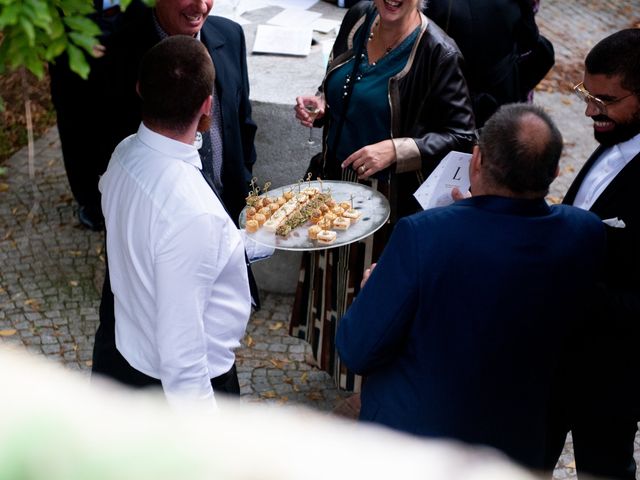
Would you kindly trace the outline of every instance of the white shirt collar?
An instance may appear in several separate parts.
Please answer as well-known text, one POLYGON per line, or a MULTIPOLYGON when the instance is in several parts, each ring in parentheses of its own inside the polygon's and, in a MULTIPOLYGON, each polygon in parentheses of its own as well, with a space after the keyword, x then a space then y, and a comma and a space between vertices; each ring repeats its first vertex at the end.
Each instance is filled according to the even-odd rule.
POLYGON ((202 163, 198 152, 194 145, 190 145, 167 137, 156 132, 150 129, 141 123, 137 133, 138 139, 144 144, 150 148, 159 152, 166 156, 171 157, 189 164, 193 165, 200 170, 202 170, 202 163))

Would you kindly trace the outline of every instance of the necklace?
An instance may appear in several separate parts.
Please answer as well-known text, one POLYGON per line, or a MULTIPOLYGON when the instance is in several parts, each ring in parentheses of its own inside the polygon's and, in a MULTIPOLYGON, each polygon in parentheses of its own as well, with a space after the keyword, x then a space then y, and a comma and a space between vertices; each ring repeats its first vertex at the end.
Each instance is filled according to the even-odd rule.
MULTIPOLYGON (((380 58, 388 55, 407 35, 414 27, 411 23, 408 28, 404 28, 399 35, 396 35, 392 42, 388 43, 389 44, 382 43, 382 48, 384 52, 380 58)), ((380 38, 380 42, 384 42, 381 35, 376 36, 376 31, 379 31, 380 23, 380 17, 378 16, 374 22, 370 31, 368 38, 368 42, 370 43, 376 38, 380 38)), ((371 64, 375 65, 376 61, 371 64)))

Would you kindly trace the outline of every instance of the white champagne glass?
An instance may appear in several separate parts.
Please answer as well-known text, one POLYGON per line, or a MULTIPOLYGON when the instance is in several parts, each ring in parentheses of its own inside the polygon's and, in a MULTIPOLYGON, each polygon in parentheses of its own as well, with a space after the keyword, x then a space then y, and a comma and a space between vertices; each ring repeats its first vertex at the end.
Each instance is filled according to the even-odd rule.
MULTIPOLYGON (((308 114, 312 123, 315 119, 320 111, 317 104, 312 102, 308 102, 303 105, 308 114)), ((309 129, 309 136, 307 142, 310 145, 314 145, 315 141, 313 137, 313 125, 309 129)))

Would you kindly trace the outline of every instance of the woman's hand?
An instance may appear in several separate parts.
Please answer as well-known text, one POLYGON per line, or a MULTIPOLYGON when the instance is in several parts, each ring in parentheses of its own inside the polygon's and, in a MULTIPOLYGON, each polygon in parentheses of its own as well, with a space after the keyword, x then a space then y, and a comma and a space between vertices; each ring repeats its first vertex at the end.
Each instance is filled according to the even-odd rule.
POLYGON ((325 112, 325 103, 324 98, 313 95, 309 95, 305 96, 298 96, 296 99, 296 105, 294 109, 296 113, 296 117, 304 127, 312 127, 315 120, 323 117, 325 112), (313 107, 311 111, 306 108, 307 105, 313 107), (314 107, 317 111, 314 115, 313 111, 314 107))
POLYGON ((388 167, 396 161, 396 154, 394 145, 392 140, 385 140, 374 144, 368 145, 358 150, 349 156, 341 165, 343 169, 350 167, 357 172, 359 179, 367 179, 372 175, 388 167))

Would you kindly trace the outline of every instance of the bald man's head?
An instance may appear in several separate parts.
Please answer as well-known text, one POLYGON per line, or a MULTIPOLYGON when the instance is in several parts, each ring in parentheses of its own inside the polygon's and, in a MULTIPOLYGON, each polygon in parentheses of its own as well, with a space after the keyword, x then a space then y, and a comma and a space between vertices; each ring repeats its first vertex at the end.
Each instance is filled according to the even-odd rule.
POLYGON ((509 190, 516 196, 537 197, 546 195, 550 184, 556 176, 558 164, 562 150, 562 136, 551 118, 540 108, 527 104, 509 104, 501 107, 487 122, 482 130, 479 143, 486 180, 497 188, 509 190))

